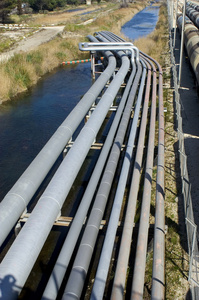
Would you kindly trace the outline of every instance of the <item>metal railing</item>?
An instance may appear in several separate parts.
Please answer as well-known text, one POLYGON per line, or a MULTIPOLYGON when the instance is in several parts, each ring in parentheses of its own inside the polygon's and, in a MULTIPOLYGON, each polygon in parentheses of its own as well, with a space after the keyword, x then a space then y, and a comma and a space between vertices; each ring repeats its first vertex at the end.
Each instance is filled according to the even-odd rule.
POLYGON ((175 59, 173 48, 174 41, 172 38, 172 23, 169 8, 170 6, 168 1, 169 29, 169 40, 171 56, 171 61, 174 90, 175 112, 177 129, 178 137, 178 149, 180 165, 180 173, 181 177, 182 193, 184 204, 185 222, 186 226, 188 247, 189 258, 189 272, 188 279, 191 285, 191 289, 192 299, 199 299, 199 273, 198 256, 199 258, 197 235, 197 226, 194 221, 194 217, 193 213, 191 191, 191 184, 189 180, 188 170, 187 165, 187 157, 185 152, 184 139, 184 135, 182 125, 182 118, 181 114, 182 108, 180 96, 179 91, 178 76, 176 68, 176 64, 175 59))

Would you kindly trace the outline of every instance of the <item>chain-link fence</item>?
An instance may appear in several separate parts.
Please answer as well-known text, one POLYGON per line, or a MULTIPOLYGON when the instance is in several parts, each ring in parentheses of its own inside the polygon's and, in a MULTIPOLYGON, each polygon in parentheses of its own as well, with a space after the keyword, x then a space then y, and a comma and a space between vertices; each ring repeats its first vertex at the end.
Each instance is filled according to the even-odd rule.
POLYGON ((180 165, 180 169, 182 189, 182 194, 184 201, 185 220, 187 235, 188 246, 189 256, 189 280, 191 287, 191 291, 192 299, 199 299, 199 257, 197 235, 197 227, 194 221, 191 193, 191 185, 189 181, 188 171, 187 166, 187 157, 185 152, 184 141, 184 137, 182 125, 182 118, 181 114, 182 108, 179 91, 178 90, 178 79, 174 54, 173 49, 172 28, 173 30, 173 12, 170 8, 174 6, 169 0, 167 2, 168 7, 169 23, 169 38, 171 57, 171 63, 173 79, 174 89, 174 99, 175 109, 176 123, 178 135, 178 148, 180 165))

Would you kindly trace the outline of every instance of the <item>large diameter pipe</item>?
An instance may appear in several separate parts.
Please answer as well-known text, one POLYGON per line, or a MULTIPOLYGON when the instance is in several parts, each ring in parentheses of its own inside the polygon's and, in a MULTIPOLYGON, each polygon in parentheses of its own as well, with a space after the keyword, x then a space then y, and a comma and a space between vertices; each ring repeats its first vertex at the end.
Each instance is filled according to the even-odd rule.
POLYGON ((127 118, 125 113, 122 118, 108 161, 98 190, 92 210, 86 227, 73 265, 72 270, 67 283, 62 299, 66 300, 77 298, 75 299, 80 299, 85 280, 96 241, 99 229, 106 205, 113 180, 117 165, 120 156, 120 152, 125 135, 131 111, 131 109, 128 113, 129 117, 127 118))
POLYGON ((118 126, 126 101, 130 89, 135 75, 136 68, 134 67, 126 86, 121 100, 114 119, 102 149, 94 170, 88 184, 85 192, 72 223, 58 258, 45 290, 42 299, 46 299, 51 300, 56 299, 59 290, 73 252, 77 241, 90 204, 96 190, 98 182, 100 178, 103 169, 115 135, 116 130, 118 126))
POLYGON ((27 206, 29 202, 60 154, 85 115, 107 82, 114 72, 116 63, 113 54, 108 55, 109 64, 105 70, 92 86, 73 110, 46 144, 30 165, 7 194, 0 204, 0 226, 1 230, 0 239, 0 246, 2 244, 9 233, 12 229, 27 206))
POLYGON ((184 0, 183 13, 183 21, 182 25, 181 38, 180 55, 179 71, 178 78, 178 85, 180 88, 181 81, 182 65, 183 50, 184 48, 184 31, 185 23, 186 7, 186 0, 184 0))
POLYGON ((129 60, 125 55, 122 59, 122 65, 118 72, 88 121, 81 131, 71 149, 68 153, 35 207, 29 219, 22 229, 18 236, 6 255, 1 264, 0 273, 0 278, 4 279, 7 276, 12 275, 16 281, 16 294, 7 287, 7 295, 4 296, 5 300, 16 299, 26 280, 37 258, 55 220, 60 211, 63 204, 69 192, 75 178, 92 144, 117 93, 128 71, 129 65, 129 60))
POLYGON ((125 155, 115 196, 107 231, 101 254, 92 292, 91 297, 92 300, 99 300, 103 299, 104 292, 110 264, 114 243, 118 225, 119 218, 123 200, 128 175, 132 159, 134 146, 138 125, 140 110, 143 97, 144 85, 146 77, 146 67, 142 60, 143 72, 139 64, 138 68, 136 84, 134 91, 136 93, 138 86, 140 77, 142 72, 142 78, 140 83, 136 106, 134 114, 131 128, 127 144, 127 147, 125 155))

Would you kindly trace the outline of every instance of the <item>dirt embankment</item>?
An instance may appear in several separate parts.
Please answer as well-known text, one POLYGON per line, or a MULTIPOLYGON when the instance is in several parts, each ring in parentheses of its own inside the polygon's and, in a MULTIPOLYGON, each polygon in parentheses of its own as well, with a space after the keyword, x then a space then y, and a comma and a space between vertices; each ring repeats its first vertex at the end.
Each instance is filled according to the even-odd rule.
MULTIPOLYGON (((40 29, 35 31, 28 37, 27 38, 24 36, 23 40, 19 41, 15 47, 13 49, 3 53, 0 56, 0 61, 2 62, 9 59, 10 57, 14 56, 15 53, 26 52, 34 49, 38 46, 51 40, 57 36, 58 34, 62 34, 65 26, 52 26, 50 27, 44 27, 40 29)), ((12 37, 10 38, 16 39, 20 36, 18 30, 14 30, 16 31, 8 31, 7 30, 6 35, 12 37)), ((29 32, 31 32, 31 29, 29 29, 29 32)), ((25 31, 20 32, 23 34, 24 32, 25 31)), ((26 30, 26 35, 27 33, 27 28, 26 30)), ((19 30, 21 30, 20 27, 19 30)))

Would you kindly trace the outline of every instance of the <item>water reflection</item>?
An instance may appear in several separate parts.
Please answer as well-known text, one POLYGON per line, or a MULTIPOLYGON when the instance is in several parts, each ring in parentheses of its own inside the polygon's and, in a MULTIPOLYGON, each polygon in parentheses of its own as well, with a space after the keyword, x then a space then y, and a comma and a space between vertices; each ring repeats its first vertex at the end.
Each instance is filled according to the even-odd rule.
POLYGON ((7 102, 0 106, 0 201, 12 186, 42 148, 58 127, 78 102, 91 85, 90 63, 73 66, 61 67, 60 69, 42 79, 31 91, 19 99, 7 102))
POLYGON ((159 8, 159 6, 149 6, 144 9, 138 13, 128 22, 122 27, 121 32, 127 37, 134 41, 135 40, 144 36, 146 36, 152 32, 155 28, 156 24, 158 20, 159 8))

